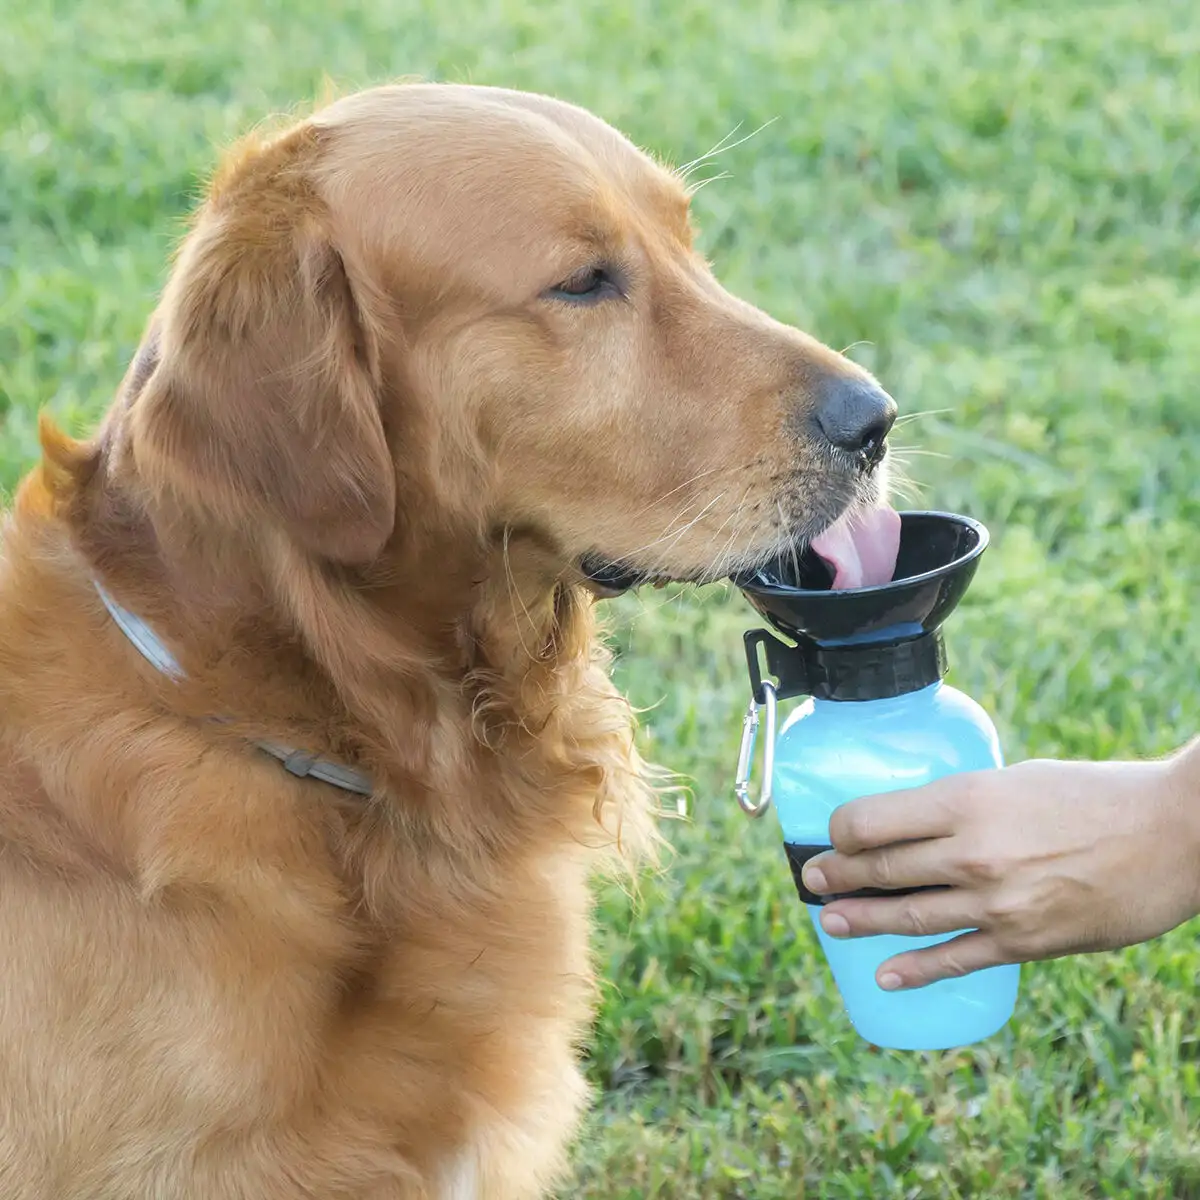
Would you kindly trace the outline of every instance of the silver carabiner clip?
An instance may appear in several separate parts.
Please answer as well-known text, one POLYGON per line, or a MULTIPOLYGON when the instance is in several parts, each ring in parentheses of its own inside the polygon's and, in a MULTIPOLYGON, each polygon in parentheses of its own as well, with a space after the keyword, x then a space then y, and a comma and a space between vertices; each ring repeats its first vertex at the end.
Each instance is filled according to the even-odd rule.
POLYGON ((770 805, 773 773, 777 699, 775 687, 770 681, 763 680, 761 685, 765 700, 765 743, 763 759, 763 780, 757 802, 750 799, 750 776, 759 723, 759 705, 752 695, 745 716, 734 791, 739 805, 745 814, 753 818, 761 817, 770 805))

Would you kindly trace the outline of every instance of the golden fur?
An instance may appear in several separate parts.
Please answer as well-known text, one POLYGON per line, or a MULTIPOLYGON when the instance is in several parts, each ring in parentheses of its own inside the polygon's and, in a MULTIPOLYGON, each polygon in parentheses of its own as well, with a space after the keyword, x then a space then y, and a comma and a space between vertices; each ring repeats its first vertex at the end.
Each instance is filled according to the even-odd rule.
POLYGON ((469 1199, 537 1197, 555 1180, 586 1096, 575 1054, 591 1013, 588 875, 608 857, 636 859, 654 843, 651 784, 635 751, 632 715, 609 681, 579 556, 596 551, 672 578, 707 579, 774 552, 880 486, 819 449, 803 423, 822 379, 866 376, 836 353, 724 292, 694 250, 681 183, 590 114, 545 98, 482 88, 409 84, 346 96, 274 137, 249 140, 222 165, 183 242, 142 344, 95 438, 77 443, 44 424, 42 461, 23 483, 6 524, 0 588, 0 1195, 9 1200, 469 1199), (265 736, 358 765, 377 782, 370 800, 292 776, 250 743, 265 736), (157 630, 187 672, 179 683, 148 667, 105 612, 95 581, 157 630), (625 295, 582 304, 546 292, 598 261, 620 264, 625 295))

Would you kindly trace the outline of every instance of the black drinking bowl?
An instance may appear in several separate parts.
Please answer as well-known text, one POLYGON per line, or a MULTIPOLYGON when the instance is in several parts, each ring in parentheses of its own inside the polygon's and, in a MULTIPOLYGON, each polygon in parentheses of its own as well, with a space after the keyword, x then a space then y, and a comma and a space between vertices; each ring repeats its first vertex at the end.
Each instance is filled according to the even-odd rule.
POLYGON ((834 591, 828 567, 811 549, 797 557, 787 554, 759 569, 732 576, 732 581, 775 629, 792 638, 822 643, 907 640, 938 629, 967 591, 990 537, 985 526, 971 518, 947 512, 902 511, 898 558, 892 582, 883 585, 834 591))

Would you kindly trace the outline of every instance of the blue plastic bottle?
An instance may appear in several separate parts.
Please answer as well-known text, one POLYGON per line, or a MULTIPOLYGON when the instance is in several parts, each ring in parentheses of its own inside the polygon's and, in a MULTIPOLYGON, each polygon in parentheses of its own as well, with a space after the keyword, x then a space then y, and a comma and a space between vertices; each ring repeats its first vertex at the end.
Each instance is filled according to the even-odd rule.
MULTIPOLYGON (((829 819, 836 808, 853 798, 916 787, 950 773, 1000 766, 1003 757, 992 721, 975 701, 943 682, 947 662, 940 626, 967 588, 988 539, 986 528, 967 518, 938 513, 906 513, 902 515, 900 555, 892 584, 837 593, 821 586, 820 566, 811 560, 767 569, 736 581, 756 608, 797 643, 789 646, 761 629, 745 636, 754 695, 748 733, 763 703, 773 718, 776 698, 807 697, 789 716, 767 752, 773 759, 769 793, 777 812, 788 861, 853 1026, 864 1039, 880 1047, 904 1050, 944 1050, 977 1042, 1002 1029, 1014 1011, 1019 983, 1019 966, 996 967, 910 991, 886 992, 874 980, 878 967, 894 954, 957 936, 830 938, 818 922, 823 899, 808 892, 800 880, 803 864, 830 846, 829 819), (778 683, 763 678, 758 661, 761 649, 778 683)), ((747 804, 744 785, 738 796, 755 816, 767 806, 747 804)), ((739 778, 744 783, 750 743, 747 738, 739 778)))

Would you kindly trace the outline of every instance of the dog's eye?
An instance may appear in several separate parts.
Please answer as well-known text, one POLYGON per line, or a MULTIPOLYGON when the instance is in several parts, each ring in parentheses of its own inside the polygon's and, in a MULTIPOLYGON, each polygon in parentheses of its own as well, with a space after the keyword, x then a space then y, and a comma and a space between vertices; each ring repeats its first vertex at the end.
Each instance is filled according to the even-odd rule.
POLYGON ((566 279, 549 289, 548 295, 553 298, 578 303, 595 302, 606 297, 621 295, 621 290, 611 270, 603 266, 589 266, 574 273, 566 279))

